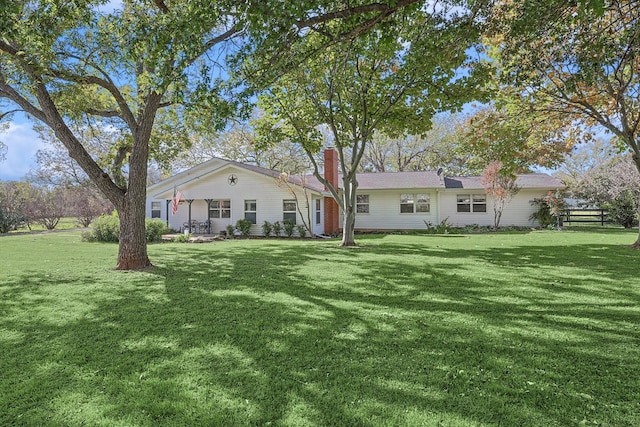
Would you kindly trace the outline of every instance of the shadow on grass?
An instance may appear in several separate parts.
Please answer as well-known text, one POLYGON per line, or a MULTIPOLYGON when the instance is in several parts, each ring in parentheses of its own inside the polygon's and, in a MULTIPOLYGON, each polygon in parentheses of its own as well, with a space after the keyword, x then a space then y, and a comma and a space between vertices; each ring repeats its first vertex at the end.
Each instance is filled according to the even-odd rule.
POLYGON ((396 242, 373 239, 354 250, 337 249, 330 244, 270 242, 217 244, 208 246, 168 245, 154 247, 157 269, 121 284, 94 288, 89 299, 73 292, 73 288, 85 289, 87 278, 52 279, 26 274, 5 293, 2 312, 23 312, 22 317, 8 316, 2 321, 2 371, 13 373, 1 379, 3 394, 1 424, 252 425, 574 425, 581 422, 621 425, 638 424, 639 382, 628 374, 639 370, 639 295, 629 253, 614 245, 475 247, 424 246, 421 239, 396 242), (65 293, 51 291, 63 285, 65 293))

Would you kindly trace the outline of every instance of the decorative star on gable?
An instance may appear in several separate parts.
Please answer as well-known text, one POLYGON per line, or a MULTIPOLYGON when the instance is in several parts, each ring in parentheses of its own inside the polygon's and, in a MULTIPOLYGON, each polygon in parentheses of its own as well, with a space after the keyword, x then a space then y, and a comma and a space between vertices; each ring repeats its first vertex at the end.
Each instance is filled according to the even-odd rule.
POLYGON ((234 174, 230 174, 227 180, 229 185, 233 185, 237 184, 238 180, 238 177, 234 174))

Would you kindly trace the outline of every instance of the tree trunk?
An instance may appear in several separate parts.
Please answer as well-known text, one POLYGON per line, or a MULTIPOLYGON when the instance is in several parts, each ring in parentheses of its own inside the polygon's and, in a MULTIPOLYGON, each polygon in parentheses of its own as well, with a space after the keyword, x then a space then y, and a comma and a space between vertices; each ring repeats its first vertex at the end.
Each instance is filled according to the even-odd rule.
POLYGON ((340 246, 346 247, 347 246, 356 246, 355 239, 355 212, 353 206, 349 206, 344 212, 343 231, 343 237, 340 246))
MULTIPOLYGON (((631 246, 632 248, 636 249, 640 249, 640 223, 638 226, 638 236, 636 240, 631 246)), ((640 192, 635 193, 638 200, 637 201, 637 210, 638 216, 640 219, 640 192)), ((639 172, 640 170, 640 166, 638 166, 639 172)), ((635 163, 638 164, 638 162, 635 163)))
MULTIPOLYGON (((634 140, 634 144, 628 144, 635 149, 632 155, 633 160, 639 173, 640 173, 640 157, 637 151, 637 145, 634 140)), ((638 229, 638 236, 635 242, 630 246, 636 249, 640 249, 640 223, 638 229)), ((636 193, 637 199, 637 208, 638 216, 640 219, 640 190, 636 193)))
POLYGON ((356 202, 356 196, 357 182, 354 174, 350 180, 346 175, 343 181, 343 186, 344 190, 343 195, 344 208, 343 211, 343 237, 340 246, 345 247, 352 246, 356 246, 355 239, 356 202))
POLYGON ((146 243, 144 203, 135 202, 127 200, 124 205, 118 210, 120 226, 119 233, 119 247, 118 258, 116 270, 138 270, 152 266, 147 254, 147 247, 146 243))
MULTIPOLYGON (((139 128, 133 134, 134 141, 129 160, 129 173, 128 186, 120 204, 117 206, 120 220, 119 249, 118 260, 116 270, 135 270, 142 269, 152 266, 147 253, 146 228, 145 220, 148 153, 148 143, 154 119, 153 115, 148 114, 141 121, 139 128)), ((159 95, 155 95, 156 103, 159 99, 159 95)))

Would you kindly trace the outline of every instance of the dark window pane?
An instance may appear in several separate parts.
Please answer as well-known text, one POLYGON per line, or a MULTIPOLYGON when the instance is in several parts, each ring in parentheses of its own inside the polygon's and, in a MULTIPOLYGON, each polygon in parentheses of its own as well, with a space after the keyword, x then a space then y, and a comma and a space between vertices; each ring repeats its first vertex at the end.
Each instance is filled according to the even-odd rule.
POLYGON ((253 224, 256 224, 256 213, 254 212, 245 212, 245 219, 249 221, 253 224))
POLYGON ((457 212, 470 212, 470 204, 458 204, 457 207, 457 212))
POLYGON ((414 212, 413 208, 413 204, 401 204, 400 207, 400 212, 403 213, 412 213, 414 212))

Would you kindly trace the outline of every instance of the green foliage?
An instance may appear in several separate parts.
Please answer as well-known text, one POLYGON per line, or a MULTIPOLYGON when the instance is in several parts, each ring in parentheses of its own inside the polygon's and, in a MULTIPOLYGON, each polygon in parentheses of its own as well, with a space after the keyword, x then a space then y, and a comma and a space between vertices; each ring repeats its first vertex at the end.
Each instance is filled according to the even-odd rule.
POLYGON ((5 206, 0 206, 0 233, 6 233, 17 228, 19 224, 20 224, 24 221, 25 217, 19 213, 13 211, 9 209, 5 206))
POLYGON ((615 198, 613 198, 602 204, 603 208, 608 210, 608 215, 609 219, 626 228, 631 228, 639 225, 638 201, 637 193, 630 189, 625 189, 618 193, 615 198))
POLYGON ((533 199, 530 203, 538 209, 535 212, 531 214, 530 219, 537 222, 542 228, 560 226, 563 213, 568 207, 567 203, 559 195, 555 195, 553 192, 549 192, 545 197, 533 199))
POLYGON ((443 219, 440 223, 434 226, 431 222, 424 221, 426 226, 427 232, 429 234, 448 234, 452 230, 452 226, 448 221, 448 217, 443 219))
POLYGON ((262 225, 262 230, 263 234, 265 237, 269 237, 272 234, 273 230, 273 225, 268 221, 264 221, 262 225))
POLYGON ((306 237, 307 231, 306 227, 303 225, 297 225, 296 227, 299 237, 304 238, 306 237))
POLYGON ((283 220, 283 230, 286 236, 291 238, 293 234, 295 229, 295 224, 292 220, 288 219, 284 219, 286 220, 283 220))
POLYGON ((169 231, 168 227, 166 226, 166 222, 160 219, 148 219, 145 221, 146 233, 146 238, 147 242, 158 242, 162 241, 162 235, 168 233, 169 231))
POLYGON ((235 232, 236 228, 232 225, 230 224, 226 226, 226 232, 228 237, 233 237, 235 236, 235 232))
MULTIPOLYGON (((110 215, 102 215, 95 219, 92 224, 91 229, 82 234, 83 240, 87 241, 108 242, 119 242, 119 217, 115 211, 110 215)), ((162 240, 162 235, 170 232, 166 226, 165 222, 159 219, 146 219, 145 224, 145 234, 147 242, 158 242, 162 240)))
POLYGON ((83 233, 83 239, 88 241, 109 242, 119 242, 119 219, 116 211, 110 215, 102 215, 95 219, 92 224, 91 230, 83 233))
POLYGON ((191 234, 189 233, 181 233, 173 238, 172 241, 178 243, 188 243, 190 238, 191 238, 191 234))
POLYGON ((282 228, 282 224, 278 221, 277 221, 272 224, 273 234, 275 237, 279 237, 282 233, 283 229, 282 228))
POLYGON ((249 236, 252 225, 251 221, 244 219, 239 219, 236 224, 236 228, 240 231, 243 236, 249 236))

